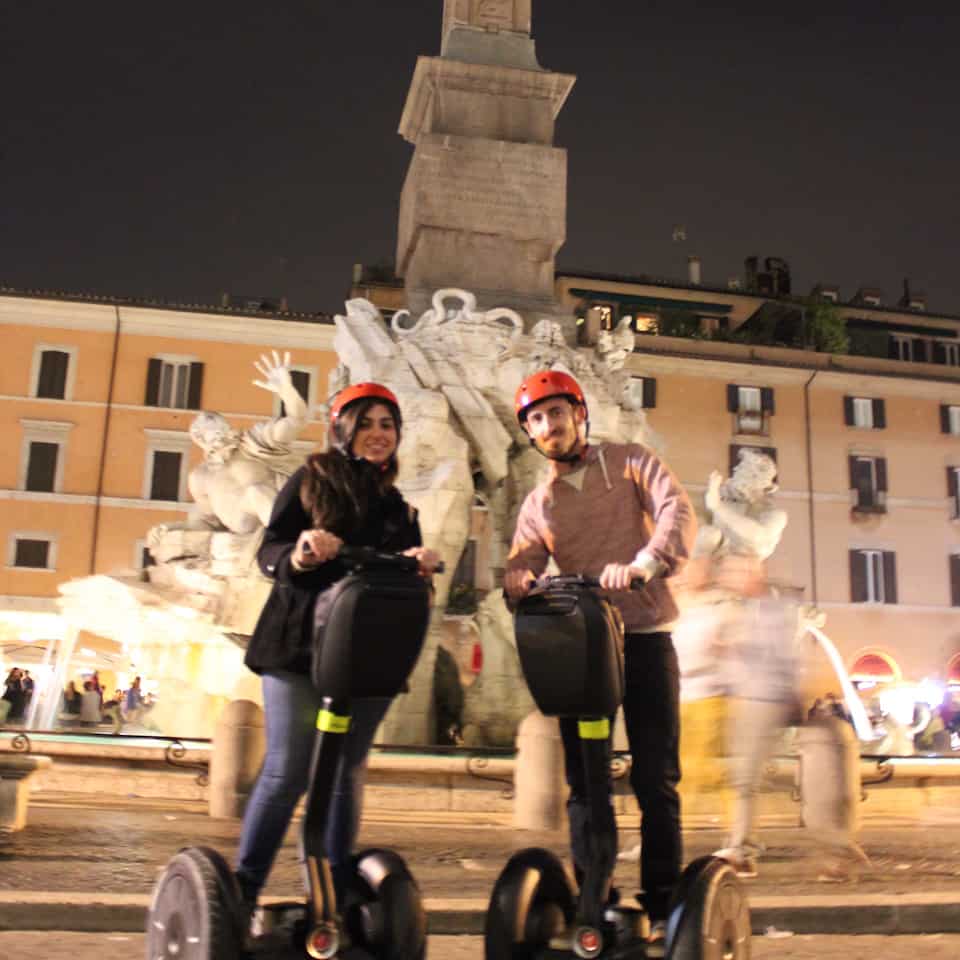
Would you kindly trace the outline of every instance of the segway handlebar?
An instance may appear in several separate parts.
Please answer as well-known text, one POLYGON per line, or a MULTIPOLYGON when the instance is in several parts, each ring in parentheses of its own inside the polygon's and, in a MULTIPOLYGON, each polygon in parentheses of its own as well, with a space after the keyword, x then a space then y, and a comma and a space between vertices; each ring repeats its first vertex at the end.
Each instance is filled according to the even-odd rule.
MULTIPOLYGON (((373 547, 357 546, 348 546, 344 545, 338 551, 337 558, 348 567, 355 568, 366 566, 377 566, 384 567, 389 566, 399 569, 417 569, 418 565, 416 558, 399 553, 395 553, 379 550, 373 547)), ((435 574, 444 572, 445 565, 441 560, 434 570, 435 574)))
MULTIPOLYGON (((603 589, 599 578, 580 574, 564 574, 562 575, 544 575, 530 581, 530 589, 538 591, 554 589, 603 589)), ((646 586, 648 581, 642 577, 636 577, 631 580, 629 590, 641 590, 646 586)))

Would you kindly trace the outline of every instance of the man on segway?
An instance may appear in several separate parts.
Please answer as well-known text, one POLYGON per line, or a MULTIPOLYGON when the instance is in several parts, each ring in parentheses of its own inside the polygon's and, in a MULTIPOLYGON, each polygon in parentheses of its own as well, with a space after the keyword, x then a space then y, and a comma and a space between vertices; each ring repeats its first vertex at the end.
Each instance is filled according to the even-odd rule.
MULTIPOLYGON (((678 611, 665 578, 676 573, 689 557, 696 531, 695 511, 676 477, 655 453, 639 444, 588 443, 589 415, 583 391, 573 376, 558 370, 544 370, 526 378, 517 390, 514 411, 535 449, 550 460, 550 475, 529 494, 520 509, 505 578, 505 589, 513 602, 523 598, 552 557, 562 573, 596 575, 623 617, 625 669, 624 718, 632 758, 631 783, 641 810, 641 897, 651 922, 651 938, 660 937, 682 861, 679 793, 679 670, 669 628, 678 611), (640 578, 648 582, 644 591, 629 593, 630 583, 640 578)), ((578 883, 582 883, 589 850, 589 808, 576 719, 559 720, 565 759, 572 854, 578 883)))

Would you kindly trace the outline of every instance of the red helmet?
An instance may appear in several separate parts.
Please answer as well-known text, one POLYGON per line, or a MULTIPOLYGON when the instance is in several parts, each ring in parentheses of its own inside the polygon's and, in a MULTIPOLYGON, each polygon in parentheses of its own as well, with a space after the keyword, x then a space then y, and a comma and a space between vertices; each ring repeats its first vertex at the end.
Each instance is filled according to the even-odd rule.
POLYGON ((586 400, 580 385, 570 374, 557 370, 542 370, 524 379, 518 388, 515 397, 515 410, 519 423, 524 424, 529 407, 552 396, 567 396, 572 402, 582 405, 587 412, 586 400))
POLYGON ((369 398, 382 400, 388 402, 399 412, 399 403, 394 393, 386 387, 381 384, 373 382, 363 382, 348 386, 337 393, 330 406, 330 422, 331 428, 335 428, 339 416, 347 406, 358 400, 369 398))

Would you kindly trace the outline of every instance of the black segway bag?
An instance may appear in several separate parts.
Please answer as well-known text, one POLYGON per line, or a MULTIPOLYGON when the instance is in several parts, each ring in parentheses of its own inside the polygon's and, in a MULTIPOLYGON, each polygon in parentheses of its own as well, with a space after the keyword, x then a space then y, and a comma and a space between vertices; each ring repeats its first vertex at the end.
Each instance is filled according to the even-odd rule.
POLYGON ((416 561, 411 559, 405 564, 392 556, 380 563, 373 561, 363 564, 318 597, 314 620, 314 645, 312 653, 312 680, 319 692, 334 699, 349 699, 363 697, 393 697, 402 690, 419 657, 429 624, 430 594, 428 583, 418 574, 416 561))
POLYGON ((553 589, 529 595, 518 604, 514 619, 515 634, 521 666, 530 691, 540 711, 547 716, 576 717, 602 717, 612 715, 622 702, 624 683, 623 648, 623 625, 619 612, 608 600, 587 589, 553 589))

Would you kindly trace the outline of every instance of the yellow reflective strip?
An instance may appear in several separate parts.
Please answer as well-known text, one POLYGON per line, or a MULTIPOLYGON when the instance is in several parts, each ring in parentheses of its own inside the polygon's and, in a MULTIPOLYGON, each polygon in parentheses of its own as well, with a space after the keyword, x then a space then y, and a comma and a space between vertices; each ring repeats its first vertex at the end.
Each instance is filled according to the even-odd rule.
POLYGON ((326 710, 320 710, 317 717, 317 729, 323 732, 337 733, 342 734, 348 731, 350 724, 350 716, 337 715, 330 711, 326 710))
POLYGON ((597 720, 580 720, 578 723, 578 731, 581 739, 598 740, 609 738, 610 732, 610 723, 608 718, 604 718, 597 720))

